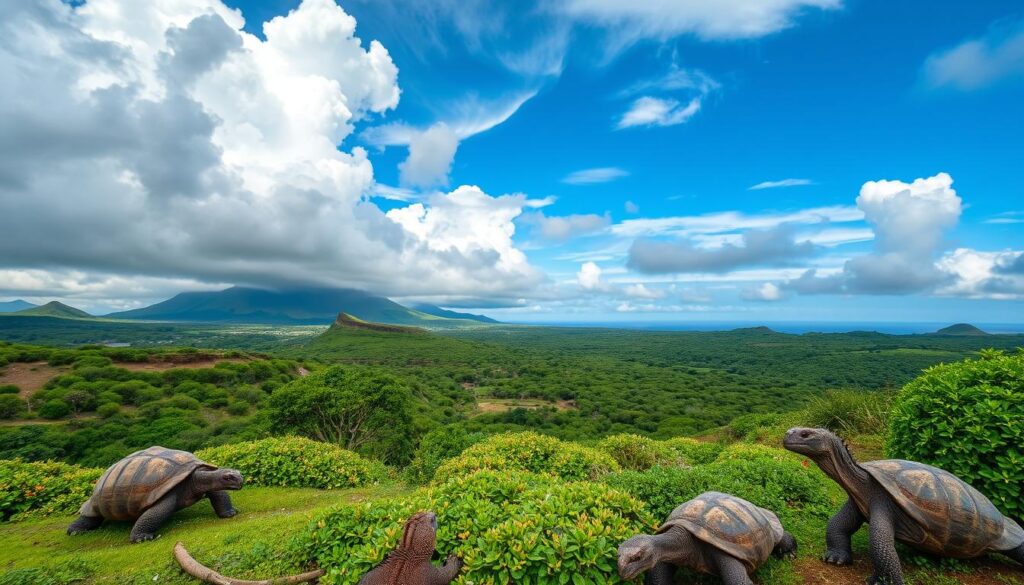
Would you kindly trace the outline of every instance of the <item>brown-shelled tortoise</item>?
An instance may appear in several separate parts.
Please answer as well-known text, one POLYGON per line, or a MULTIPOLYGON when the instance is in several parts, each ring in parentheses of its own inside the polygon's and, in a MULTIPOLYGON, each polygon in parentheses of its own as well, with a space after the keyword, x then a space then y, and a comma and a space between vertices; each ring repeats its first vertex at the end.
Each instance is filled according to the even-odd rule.
POLYGON ((620 545, 618 552, 618 567, 620 576, 627 581, 646 571, 644 585, 672 585, 676 567, 685 567, 708 574, 720 576, 725 585, 752 585, 750 575, 772 555, 781 557, 794 555, 798 547, 795 539, 785 531, 776 514, 737 497, 717 492, 707 492, 677 507, 655 534, 634 536, 620 545))
POLYGON ((794 428, 787 432, 784 441, 785 448, 810 458, 848 493, 849 499, 828 524, 826 562, 836 564, 852 563, 851 536, 867 521, 870 526, 870 552, 875 571, 868 582, 902 585, 904 581, 895 545, 895 540, 930 554, 956 558, 973 558, 992 552, 1001 553, 1024 565, 1024 530, 1014 521, 1002 515, 987 497, 953 474, 930 465, 904 460, 884 460, 858 463, 842 440, 826 429, 794 428))
POLYGON ((120 521, 136 521, 129 536, 132 543, 154 539, 156 531, 174 512, 192 505, 205 497, 209 498, 217 515, 222 518, 229 518, 237 514, 226 491, 241 489, 243 482, 242 473, 232 469, 221 469, 200 460, 191 453, 155 446, 131 454, 109 467, 98 481, 90 498, 80 507, 80 517, 67 528, 68 535, 75 535, 98 528, 105 520, 120 521))

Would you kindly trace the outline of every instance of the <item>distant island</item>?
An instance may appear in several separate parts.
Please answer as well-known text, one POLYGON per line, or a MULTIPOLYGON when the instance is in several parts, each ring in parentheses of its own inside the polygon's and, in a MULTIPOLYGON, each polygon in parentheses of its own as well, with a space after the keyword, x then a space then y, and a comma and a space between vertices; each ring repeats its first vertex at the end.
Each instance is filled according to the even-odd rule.
POLYGON ((973 325, 965 323, 959 323, 937 330, 935 334, 940 335, 963 336, 986 336, 991 334, 973 325))

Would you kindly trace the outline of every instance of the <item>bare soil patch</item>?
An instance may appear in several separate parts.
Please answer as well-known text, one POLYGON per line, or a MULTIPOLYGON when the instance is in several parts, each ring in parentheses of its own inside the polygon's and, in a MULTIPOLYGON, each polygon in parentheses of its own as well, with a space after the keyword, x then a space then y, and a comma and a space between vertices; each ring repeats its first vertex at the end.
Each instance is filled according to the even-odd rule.
POLYGON ((506 412, 517 408, 534 409, 545 407, 553 407, 559 410, 570 410, 575 408, 575 403, 572 401, 563 401, 552 402, 540 399, 506 399, 490 398, 485 400, 478 400, 477 405, 477 414, 485 414, 506 412))
MULTIPOLYGON (((986 558, 968 562, 970 568, 968 572, 938 572, 912 568, 904 565, 904 573, 909 585, 945 585, 955 583, 966 585, 1003 585, 1024 584, 1024 573, 996 560, 986 558)), ((805 584, 850 585, 863 585, 872 572, 872 565, 865 556, 859 554, 851 566, 836 566, 812 559, 802 559, 795 562, 794 569, 805 584)))
POLYGON ((50 366, 45 362, 10 363, 0 373, 0 385, 13 384, 19 387, 21 398, 26 399, 37 390, 41 389, 49 380, 67 370, 67 368, 50 366))

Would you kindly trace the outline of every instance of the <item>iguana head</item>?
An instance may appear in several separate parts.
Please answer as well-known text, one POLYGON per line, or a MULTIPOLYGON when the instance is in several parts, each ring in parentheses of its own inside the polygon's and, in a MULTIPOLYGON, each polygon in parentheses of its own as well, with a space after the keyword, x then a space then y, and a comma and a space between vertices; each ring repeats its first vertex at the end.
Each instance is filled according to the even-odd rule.
POLYGON ((436 544, 437 518, 434 513, 427 511, 421 511, 412 516, 405 524, 402 538, 399 549, 404 551, 413 558, 431 558, 435 552, 436 544))
POLYGON ((624 580, 631 580, 654 567, 659 560, 659 552, 655 544, 655 537, 648 535, 637 535, 623 542, 618 549, 618 569, 620 577, 624 580))

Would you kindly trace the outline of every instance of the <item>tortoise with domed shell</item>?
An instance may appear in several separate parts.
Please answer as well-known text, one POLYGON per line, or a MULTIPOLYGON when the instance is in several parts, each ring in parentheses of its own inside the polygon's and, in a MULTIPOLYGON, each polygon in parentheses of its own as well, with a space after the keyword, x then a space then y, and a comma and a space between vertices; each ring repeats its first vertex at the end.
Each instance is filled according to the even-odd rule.
POLYGON ((783 445, 789 450, 809 457, 848 493, 849 499, 828 524, 826 562, 836 564, 852 563, 851 536, 867 521, 870 525, 870 548, 874 572, 868 583, 875 584, 903 585, 904 581, 895 545, 895 540, 927 553, 954 558, 972 558, 991 552, 1001 553, 1024 565, 1024 530, 1014 521, 1002 515, 984 495, 951 473, 925 464, 902 460, 884 460, 858 463, 842 440, 826 429, 794 428, 787 432, 783 445))
POLYGON ((708 574, 720 576, 725 585, 752 585, 750 575, 773 554, 779 557, 794 555, 797 549, 796 541, 783 527, 776 514, 737 497, 717 492, 706 492, 676 508, 655 535, 637 535, 621 544, 618 551, 618 567, 620 576, 625 580, 631 580, 646 571, 644 585, 672 585, 676 567, 685 567, 708 574))

